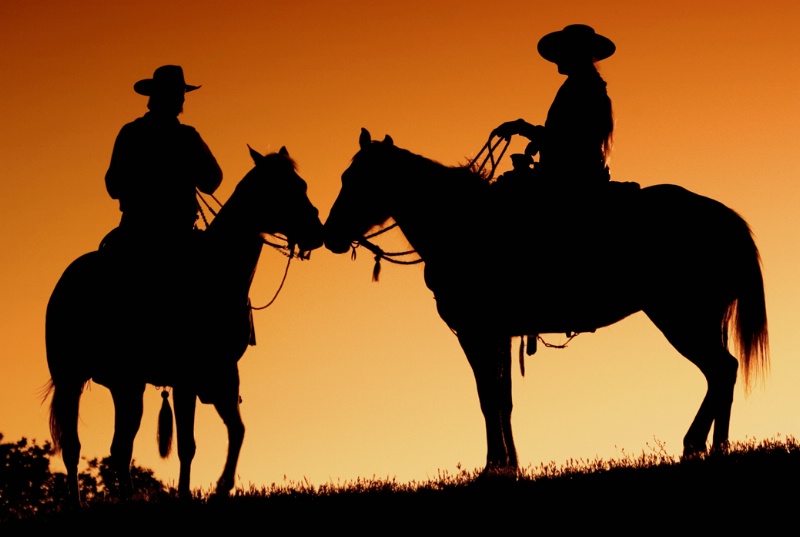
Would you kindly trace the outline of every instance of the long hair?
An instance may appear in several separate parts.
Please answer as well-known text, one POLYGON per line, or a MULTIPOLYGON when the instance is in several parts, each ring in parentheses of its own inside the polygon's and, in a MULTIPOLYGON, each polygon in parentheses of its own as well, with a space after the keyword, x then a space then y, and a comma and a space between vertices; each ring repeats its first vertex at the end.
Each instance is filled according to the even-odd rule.
MULTIPOLYGON (((608 166, 610 160, 613 143, 614 120, 612 103, 610 97, 609 98, 606 90, 605 92, 606 99, 604 105, 607 103, 607 110, 603 110, 604 115, 603 119, 606 120, 602 125, 603 129, 602 148, 602 152, 605 166, 608 166)), ((595 72, 605 88, 607 84, 603 78, 597 66, 597 62, 592 63, 595 72)))

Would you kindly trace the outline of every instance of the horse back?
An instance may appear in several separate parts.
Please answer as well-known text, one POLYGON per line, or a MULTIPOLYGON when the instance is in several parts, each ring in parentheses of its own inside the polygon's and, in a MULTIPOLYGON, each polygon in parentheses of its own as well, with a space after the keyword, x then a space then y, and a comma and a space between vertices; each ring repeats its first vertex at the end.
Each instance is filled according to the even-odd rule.
POLYGON ((53 382, 58 382, 61 378, 70 377, 83 382, 91 378, 92 365, 87 353, 92 334, 86 329, 90 327, 99 328, 98 324, 102 319, 99 296, 104 279, 99 252, 90 252, 79 257, 70 264, 59 279, 48 301, 45 322, 45 339, 48 364, 53 382))
POLYGON ((130 271, 120 267, 120 258, 101 249, 81 256, 70 264, 60 278, 49 300, 46 316, 46 344, 48 364, 54 381, 67 377, 85 382, 90 379, 107 387, 121 379, 129 382, 133 379, 161 386, 174 386, 177 382, 193 384, 200 387, 216 382, 220 376, 236 375, 237 363, 246 350, 251 334, 251 317, 246 298, 239 303, 212 293, 196 296, 194 287, 187 282, 184 292, 167 283, 154 285, 152 280, 135 280, 130 271))
POLYGON ((441 316, 454 328, 466 322, 499 327, 517 334, 575 331, 590 331, 615 322, 668 295, 689 296, 712 292, 722 303, 734 297, 738 266, 744 266, 753 255, 754 247, 747 223, 723 204, 674 185, 659 185, 640 189, 634 185, 621 184, 598 196, 572 197, 530 187, 522 196, 519 191, 498 199, 481 246, 465 249, 470 255, 426 265, 426 281, 435 294, 441 316))

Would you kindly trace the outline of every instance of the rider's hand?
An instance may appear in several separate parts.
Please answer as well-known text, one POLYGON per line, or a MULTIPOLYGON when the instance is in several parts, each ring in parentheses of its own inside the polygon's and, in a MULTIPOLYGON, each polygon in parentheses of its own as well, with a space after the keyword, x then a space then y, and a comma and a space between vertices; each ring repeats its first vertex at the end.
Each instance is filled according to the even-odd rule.
POLYGON ((521 135, 533 142, 539 143, 543 135, 544 127, 539 125, 534 126, 522 119, 518 119, 513 121, 503 123, 492 132, 492 136, 497 136, 502 138, 509 139, 514 135, 521 135))
POLYGON ((492 131, 491 135, 510 140, 511 136, 520 134, 527 124, 523 119, 517 119, 517 120, 506 122, 502 124, 492 131))

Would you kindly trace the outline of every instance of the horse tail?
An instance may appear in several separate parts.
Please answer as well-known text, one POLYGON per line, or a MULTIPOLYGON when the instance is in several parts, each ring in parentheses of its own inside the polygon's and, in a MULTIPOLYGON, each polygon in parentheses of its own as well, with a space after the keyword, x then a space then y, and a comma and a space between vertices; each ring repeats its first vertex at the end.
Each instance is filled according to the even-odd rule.
POLYGON ((173 429, 173 412, 169 400, 169 393, 165 388, 162 392, 162 405, 159 413, 157 435, 157 439, 160 457, 165 459, 170 455, 172 447, 173 429))
POLYGON ((58 454, 62 448, 62 441, 64 430, 67 426, 74 427, 77 431, 78 411, 79 402, 84 386, 83 382, 78 384, 77 389, 65 390, 65 387, 60 388, 51 378, 44 388, 43 401, 52 394, 50 405, 49 420, 49 426, 51 437, 53 454, 58 454))
POLYGON ((764 380, 769 370, 768 335, 766 307, 760 255, 748 227, 748 246, 741 277, 737 299, 730 304, 725 315, 726 322, 734 341, 740 359, 746 393, 749 392, 756 380, 764 380))
POLYGON ((43 391, 42 403, 52 394, 52 398, 50 402, 49 413, 49 427, 52 443, 53 454, 58 454, 61 450, 61 446, 62 428, 56 416, 57 414, 55 409, 56 397, 55 385, 51 377, 47 383, 43 391))

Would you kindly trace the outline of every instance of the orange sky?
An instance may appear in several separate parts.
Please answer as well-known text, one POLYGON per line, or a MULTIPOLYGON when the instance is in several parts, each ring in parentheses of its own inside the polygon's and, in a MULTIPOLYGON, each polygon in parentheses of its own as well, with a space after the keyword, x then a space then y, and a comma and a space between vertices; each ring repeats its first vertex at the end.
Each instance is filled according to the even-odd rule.
MULTIPOLYGON (((635 1, 559 2, 556 8, 528 0, 494 4, 480 1, 188 2, 72 2, 5 0, 0 14, 0 157, 4 198, 0 239, 0 430, 8 441, 24 436, 47 440, 47 413, 38 395, 48 378, 44 345, 44 309, 53 286, 70 261, 90 249, 119 221, 117 205, 105 193, 103 178, 118 128, 144 113, 146 100, 132 91, 132 84, 167 62, 183 65, 189 83, 204 85, 188 97, 182 121, 199 129, 226 173, 219 195, 224 200, 251 165, 245 143, 265 153, 286 146, 309 184, 309 196, 326 218, 363 125, 377 138, 389 133, 398 145, 448 164, 459 164, 475 153, 498 123, 519 117, 540 124, 563 77, 534 51, 541 35, 581 21, 616 41, 618 53, 601 64, 617 120, 612 178, 651 184, 673 182, 731 206, 751 223, 763 258, 772 354, 772 376, 746 400, 737 386, 731 429, 732 439, 800 434, 800 365, 795 320, 800 309, 798 230, 800 127, 800 5, 796 1, 670 2, 657 6, 635 1)), ((441 470, 481 467, 485 456, 484 428, 471 371, 453 335, 438 317, 420 268, 384 266, 381 284, 370 283, 371 255, 349 258, 317 250, 310 262, 293 264, 285 289, 273 308, 255 315, 259 342, 240 362, 242 409, 247 431, 238 472, 242 486, 308 478, 313 484, 372 476, 423 479, 441 470)), ((704 379, 640 313, 598 333, 579 336, 566 351, 543 349, 528 361, 525 379, 514 367, 515 435, 522 465, 638 452, 657 439, 675 454, 704 393, 704 379)), ((210 406, 198 411, 194 487, 208 487, 221 472, 225 447, 224 427, 210 406)), ((85 456, 106 456, 112 435, 112 405, 106 389, 95 385, 83 398, 80 434, 85 456)), ((133 456, 167 482, 177 480, 177 457, 161 463, 154 444, 158 391, 147 389, 143 424, 133 456)), ((265 302, 281 279, 283 257, 265 250, 252 292, 254 302, 265 302)))

